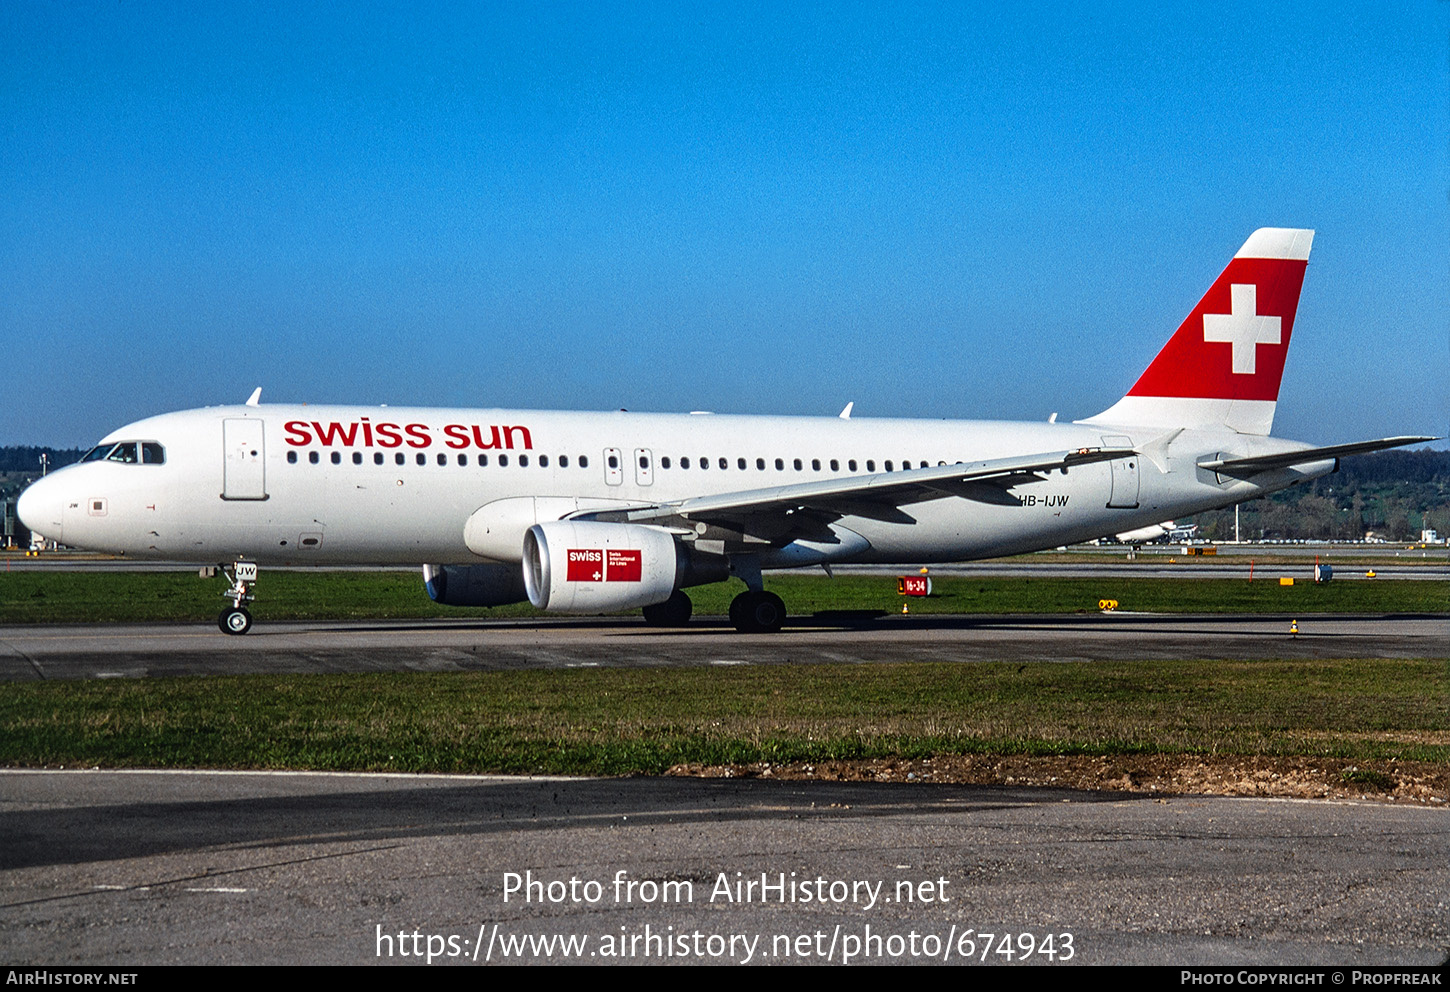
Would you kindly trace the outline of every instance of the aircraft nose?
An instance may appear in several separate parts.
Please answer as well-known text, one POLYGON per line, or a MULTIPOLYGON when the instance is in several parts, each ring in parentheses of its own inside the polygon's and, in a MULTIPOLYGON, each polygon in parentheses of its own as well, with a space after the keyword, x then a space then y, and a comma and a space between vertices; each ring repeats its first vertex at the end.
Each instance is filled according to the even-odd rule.
POLYGON ((33 483, 20 494, 16 506, 17 514, 24 525, 31 531, 58 542, 62 542, 63 493, 53 477, 45 477, 33 483))

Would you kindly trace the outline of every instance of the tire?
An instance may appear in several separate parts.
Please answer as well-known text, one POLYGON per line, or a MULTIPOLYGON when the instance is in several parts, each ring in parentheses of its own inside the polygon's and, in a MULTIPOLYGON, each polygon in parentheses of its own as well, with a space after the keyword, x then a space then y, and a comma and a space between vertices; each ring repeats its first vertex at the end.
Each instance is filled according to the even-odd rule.
POLYGON ((744 632, 746 628, 744 609, 749 598, 752 594, 748 591, 739 594, 731 600, 728 613, 731 624, 739 631, 744 632))
POLYGON ((671 627, 686 626, 693 612, 693 604, 687 594, 677 590, 664 602, 644 607, 642 611, 646 623, 652 626, 671 627))
POLYGON ((748 591, 737 596, 731 603, 730 614, 733 625, 742 633, 775 633, 781 630, 787 615, 783 601, 773 593, 762 591, 758 592, 748 591))
POLYGON ((244 635, 250 630, 252 623, 252 617, 246 609, 237 607, 224 610, 219 617, 218 624, 221 631, 233 635, 244 635))

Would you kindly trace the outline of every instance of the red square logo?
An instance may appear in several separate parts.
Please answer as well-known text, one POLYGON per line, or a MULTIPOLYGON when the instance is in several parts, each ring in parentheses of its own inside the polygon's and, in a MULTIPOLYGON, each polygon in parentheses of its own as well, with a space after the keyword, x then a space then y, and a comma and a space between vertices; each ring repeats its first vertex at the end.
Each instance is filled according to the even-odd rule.
POLYGON ((608 561, 606 576, 608 581, 620 581, 637 582, 641 581, 642 571, 641 551, 634 549, 617 550, 611 549, 607 551, 608 561))
POLYGON ((603 552, 598 549, 569 549, 568 554, 566 576, 566 581, 574 582, 603 581, 603 567, 604 563, 603 552))

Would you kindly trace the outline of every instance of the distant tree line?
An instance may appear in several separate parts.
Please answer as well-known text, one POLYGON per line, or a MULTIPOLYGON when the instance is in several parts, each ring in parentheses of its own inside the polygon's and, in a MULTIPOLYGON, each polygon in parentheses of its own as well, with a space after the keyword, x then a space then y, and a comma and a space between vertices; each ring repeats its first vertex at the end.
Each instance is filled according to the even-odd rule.
POLYGON ((86 449, 58 449, 50 447, 24 446, 0 447, 0 472, 14 472, 39 475, 41 470, 39 457, 44 453, 50 455, 50 468, 53 469, 77 462, 84 454, 86 449))

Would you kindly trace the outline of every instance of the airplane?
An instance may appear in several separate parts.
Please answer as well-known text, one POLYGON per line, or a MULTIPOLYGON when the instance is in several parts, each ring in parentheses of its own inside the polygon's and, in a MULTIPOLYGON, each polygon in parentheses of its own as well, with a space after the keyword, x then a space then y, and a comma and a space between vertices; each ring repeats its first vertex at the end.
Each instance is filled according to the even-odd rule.
POLYGON ((1164 539, 1170 543, 1191 541, 1195 539, 1198 525, 1178 526, 1172 519, 1159 523, 1116 534, 1115 538, 1122 544, 1145 544, 1164 539))
POLYGON ((169 413, 132 423, 109 434, 80 461, 36 481, 19 497, 18 512, 26 526, 69 546, 144 558, 216 563, 231 581, 218 625, 226 634, 246 634, 260 565, 421 564, 425 590, 442 605, 493 606, 527 600, 540 610, 593 615, 640 608, 651 625, 683 625, 693 610, 686 588, 735 578, 746 586, 730 605, 730 621, 742 632, 778 632, 788 616, 782 599, 764 588, 763 573, 773 569, 857 563, 927 564, 999 557, 1091 540, 1234 504, 1330 473, 1344 456, 1431 440, 1404 436, 1320 447, 1269 436, 1314 231, 1264 227, 1251 235, 1125 396, 1100 414, 1072 422, 1000 422, 851 418, 851 405, 834 418, 260 404, 260 387, 245 404, 169 413))

